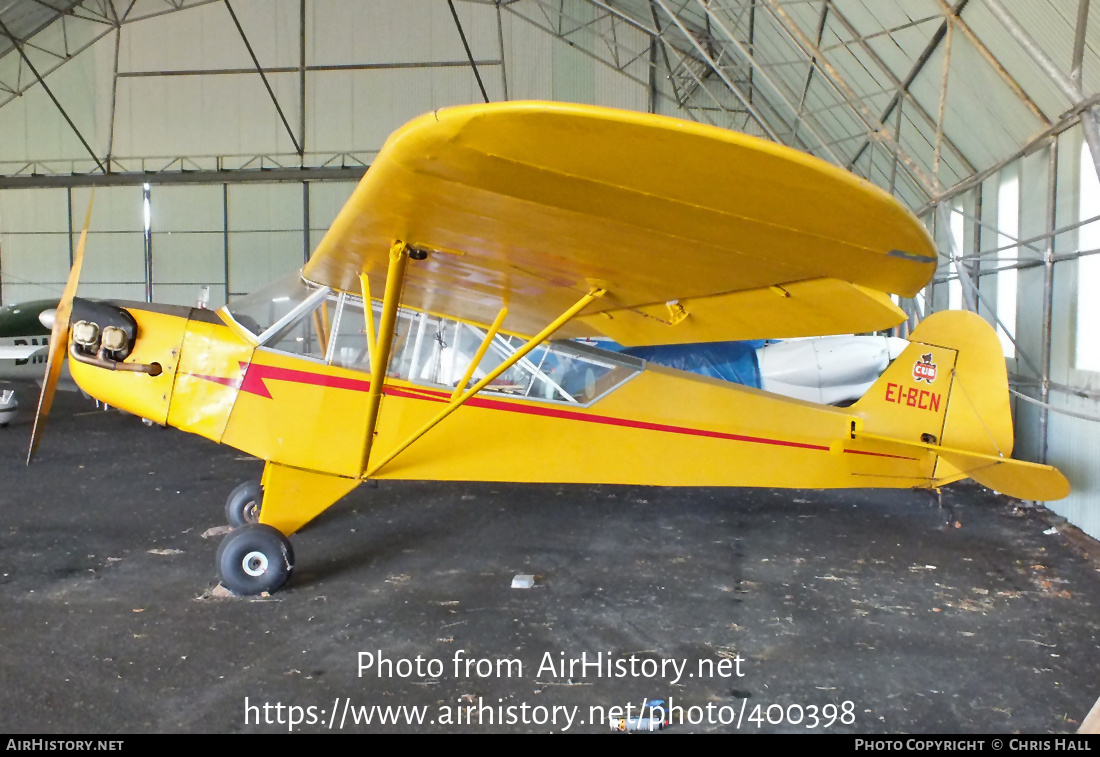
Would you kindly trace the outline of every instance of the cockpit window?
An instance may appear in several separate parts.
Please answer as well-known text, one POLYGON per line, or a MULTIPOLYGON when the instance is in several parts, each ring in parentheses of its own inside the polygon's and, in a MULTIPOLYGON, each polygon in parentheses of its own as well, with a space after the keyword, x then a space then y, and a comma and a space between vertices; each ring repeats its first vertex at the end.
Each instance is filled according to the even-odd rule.
MULTIPOLYGON (((280 282, 232 304, 231 315, 261 338, 260 346, 363 372, 371 371, 363 299, 310 285, 299 278, 280 282)), ((470 388, 507 360, 527 342, 522 337, 496 334, 477 366, 469 367, 486 336, 486 330, 471 324, 421 312, 398 309, 387 376, 453 391, 460 384, 470 388)), ((570 341, 557 341, 539 346, 491 381, 481 392, 580 406, 591 404, 643 370, 645 361, 633 357, 605 351, 570 341)), ((376 335, 380 324, 381 303, 372 302, 371 314, 376 335)))
MULTIPOLYGON (((482 391, 574 405, 589 405, 645 368, 643 360, 607 352, 569 341, 557 341, 539 346, 488 384, 482 391)), ((403 345, 398 345, 388 373, 418 383, 440 386, 453 391, 470 372, 470 364, 486 335, 485 329, 466 323, 417 313, 411 314, 403 345)), ((476 384, 520 349, 527 341, 519 337, 497 334, 492 340, 486 353, 467 380, 464 389, 476 384)))

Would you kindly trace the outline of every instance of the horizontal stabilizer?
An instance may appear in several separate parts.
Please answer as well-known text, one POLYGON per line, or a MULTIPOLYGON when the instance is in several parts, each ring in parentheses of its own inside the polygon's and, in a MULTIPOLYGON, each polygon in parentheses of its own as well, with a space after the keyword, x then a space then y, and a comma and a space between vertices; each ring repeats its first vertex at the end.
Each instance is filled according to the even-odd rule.
MULTIPOLYGON (((957 469, 964 476, 1000 493, 1023 500, 1052 501, 1064 498, 1070 493, 1070 484, 1061 472, 1051 466, 920 442, 914 442, 897 438, 855 431, 854 438, 863 441, 870 440, 934 452, 957 469)), ((946 481, 942 479, 931 482, 937 486, 956 480, 959 476, 954 476, 946 481)))
POLYGON ((963 473, 988 488, 1018 499, 1041 501, 1054 501, 1066 497, 1070 491, 1070 486, 1063 474, 1054 467, 1007 458, 994 458, 990 456, 957 452, 944 452, 940 455, 963 473))

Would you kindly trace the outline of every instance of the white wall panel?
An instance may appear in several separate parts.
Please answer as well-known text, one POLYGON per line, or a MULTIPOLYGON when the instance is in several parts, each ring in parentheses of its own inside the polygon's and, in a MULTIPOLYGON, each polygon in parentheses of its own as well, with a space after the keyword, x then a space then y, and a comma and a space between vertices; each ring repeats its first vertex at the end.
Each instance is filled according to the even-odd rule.
POLYGON ((268 284, 300 268, 304 261, 304 210, 302 185, 295 183, 283 184, 247 184, 230 186, 228 202, 229 244, 229 270, 231 295, 248 293, 268 284))
POLYGON ((510 100, 534 99, 539 100, 551 99, 553 95, 553 70, 549 64, 554 38, 514 13, 505 13, 502 17, 502 26, 505 43, 505 56, 510 100))
MULTIPOLYGON (((1065 94, 1053 84, 1039 65, 1022 49, 1020 45, 984 2, 966 5, 961 16, 1011 76, 1048 117, 1057 116, 1070 106, 1065 94)), ((1052 19, 1056 14, 1051 13, 1049 6, 1055 3, 1036 3, 1032 0, 1031 3, 1040 14, 1052 19)), ((1037 25, 1031 25, 1029 34, 1034 35, 1037 25)), ((1020 16, 1018 10, 1011 14, 1019 20, 1020 16)), ((1065 41, 1070 42, 1072 36, 1067 32, 1065 41)), ((983 119, 983 126, 988 124, 983 119)))
MULTIPOLYGON (((111 284, 116 283, 132 283, 144 285, 144 276, 145 264, 143 231, 135 232, 90 232, 87 239, 81 276, 81 292, 84 284, 91 283, 111 284)), ((78 234, 74 231, 73 240, 74 248, 78 243, 78 234)))
POLYGON ((600 63, 564 41, 553 39, 551 48, 552 92, 552 99, 556 101, 595 104, 595 69, 600 63))
POLYGON ((72 188, 72 227, 75 235, 79 233, 83 225, 90 202, 93 205, 89 232, 126 231, 136 231, 140 233, 144 232, 144 217, 142 187, 136 186, 98 188, 94 190, 94 201, 92 201, 93 191, 87 188, 72 188))
POLYGON ((32 190, 5 190, 0 193, 0 305, 23 300, 56 296, 60 294, 69 268, 69 250, 67 192, 63 189, 36 189, 32 190))
MULTIPOLYGON (((250 155, 295 152, 294 145, 225 5, 217 3, 149 19, 125 27, 119 51, 119 69, 123 74, 224 69, 238 69, 244 73, 183 76, 121 77, 118 84, 114 153, 123 160, 137 156, 168 157, 218 155, 250 155)), ((238 0, 232 5, 258 59, 263 67, 298 67, 300 58, 298 2, 291 0, 238 0)), ((267 79, 295 136, 299 138, 300 103, 299 76, 295 73, 267 73, 267 79)))
POLYGON ((314 182, 309 185, 310 231, 310 248, 311 254, 316 248, 325 233, 356 187, 359 182, 314 182))
POLYGON ((62 292, 69 268, 69 245, 67 233, 40 233, 0 234, 0 281, 2 285, 0 292, 0 304, 7 304, 23 300, 59 296, 62 292))
POLYGON ((303 226, 303 190, 301 183, 258 183, 231 185, 228 192, 229 220, 229 232, 242 231, 300 230, 303 226))
MULTIPOLYGON (((326 152, 377 151, 393 131, 415 117, 444 106, 484 102, 471 68, 463 67, 347 71, 311 73, 307 78, 307 145, 309 150, 326 152)), ((502 87, 498 74, 489 74, 496 69, 486 69, 481 73, 490 98, 501 99, 502 87)))
MULTIPOLYGON (((175 14, 168 14, 145 20, 124 27, 119 50, 119 72, 144 72, 228 68, 251 68, 253 64, 224 4, 214 3, 175 14), (189 40, 191 44, 178 44, 181 39, 189 40)), ((239 1, 234 10, 242 10, 239 1)))
MULTIPOLYGON (((979 169, 989 167, 1023 143, 1038 129, 1038 121, 1000 76, 987 65, 978 49, 965 36, 956 34, 952 37, 951 58, 944 121, 945 133, 979 169), (981 123, 981 128, 966 128, 974 122, 981 123)), ((944 53, 942 49, 934 54, 913 84, 910 91, 933 117, 938 113, 942 84, 944 53)), ((958 159, 945 148, 944 159, 954 163, 958 159)))
MULTIPOLYGON (((1046 233, 1049 229, 1049 220, 1047 214, 1050 152, 1043 148, 1021 160, 1020 239, 1026 239, 1046 233)), ((1037 367, 1040 361, 1042 339, 1044 268, 1040 267, 1019 270, 1017 276, 1017 312, 1015 337, 1021 349, 1037 367)), ((1003 254, 1018 255, 1020 260, 1038 260, 1046 243, 1043 239, 1003 254)), ((1017 358, 1020 373, 1027 375, 1036 375, 1025 359, 1017 358)), ((1004 260, 1001 265, 1007 265, 1010 261, 1004 260)))
MULTIPOLYGON (((156 303, 193 307, 197 306, 200 289, 200 285, 153 283, 153 299, 156 303)), ((224 287, 220 282, 212 282, 207 284, 209 291, 207 302, 207 309, 216 309, 225 304, 224 287)))
MULTIPOLYGON (((253 68, 253 61, 224 3, 212 3, 177 13, 162 15, 125 26, 120 46, 119 63, 120 71, 129 72, 200 70, 223 68, 253 68), (190 44, 179 44, 179 40, 187 40, 190 44)), ((232 6, 255 54, 264 67, 297 66, 299 61, 299 4, 297 0, 233 0, 232 6)))
POLYGON ((150 190, 151 226, 154 234, 169 232, 222 232, 224 227, 224 204, 222 184, 210 185, 153 185, 150 190))
POLYGON ((68 233, 68 204, 66 189, 40 189, 18 190, 0 190, 0 234, 27 232, 45 232, 68 233))
MULTIPOLYGON (((143 299, 145 274, 143 194, 141 186, 131 187, 109 187, 96 189, 81 277, 81 293, 98 292, 88 296, 123 297, 113 291, 112 286, 118 286, 120 292, 132 290, 124 284, 136 284, 141 286, 139 299, 143 299), (85 289, 85 285, 94 283, 105 286, 85 289)), ((72 189, 72 224, 74 249, 77 244, 92 192, 85 188, 72 189)))
POLYGON ((303 264, 303 235, 301 231, 272 231, 268 232, 231 232, 229 236, 230 297, 246 294, 261 288, 301 268, 303 264))
MULTIPOLYGON (((1051 412, 1049 422, 1049 462, 1059 467, 1074 487, 1069 497, 1057 502, 1048 503, 1048 507, 1095 538, 1100 539, 1100 509, 1095 506, 1100 497, 1100 433, 1100 424, 1051 412)), ((1052 404, 1080 413, 1100 416, 1100 402, 1070 396, 1060 393, 1053 393, 1052 404)))
POLYGON ((205 285, 224 299, 225 271, 225 252, 223 187, 219 185, 204 186, 153 186, 150 193, 151 215, 151 242, 153 297, 155 301, 176 302, 165 298, 167 292, 176 292, 175 284, 184 285, 187 293, 185 304, 194 304, 197 287, 205 285))
MULTIPOLYGON (((118 86, 114 153, 121 160, 135 156, 175 157, 189 155, 250 155, 294 152, 294 146, 259 75, 250 73, 236 75, 172 77, 169 85, 163 77, 121 78, 118 86)), ((269 74, 268 79, 293 130, 297 133, 299 108, 297 74, 269 74)))
MULTIPOLYGON (((459 34, 446 2, 435 0, 314 0, 307 6, 307 58, 311 65, 419 63, 426 61, 465 61, 466 54, 459 34)), ((492 5, 457 2, 455 6, 475 60, 496 59, 499 55, 495 10, 492 5)))
POLYGON ((0 294, 0 306, 5 306, 9 304, 44 299, 57 299, 60 295, 64 285, 51 286, 35 283, 12 283, 4 280, 0 294))
MULTIPOLYGON (((1070 260, 1054 263, 1053 326, 1051 344, 1051 379, 1068 386, 1083 379, 1087 380, 1088 376, 1076 376, 1072 367, 1075 359, 1077 295, 1077 261, 1070 260)), ((1079 125, 1059 136, 1056 205, 1056 216, 1059 227, 1080 220, 1080 176, 1083 135, 1079 125)), ((1055 237, 1055 252, 1059 254, 1070 253, 1079 249, 1080 237, 1078 229, 1072 229, 1055 237)))
POLYGON ((101 299, 121 301, 143 302, 145 298, 145 291, 144 282, 85 282, 82 277, 82 283, 79 290, 79 296, 91 299, 101 299))
POLYGON ((152 278, 155 292, 157 287, 163 284, 185 284, 195 287, 203 285, 220 288, 224 287, 225 253, 225 239, 221 231, 217 233, 189 233, 181 232, 152 234, 152 278))
MULTIPOLYGON (((85 164, 95 165, 88 152, 42 86, 32 86, 23 95, 7 102, 0 109, 0 163, 42 160, 78 160, 85 164)), ((92 49, 70 60, 48 77, 49 87, 85 140, 99 156, 106 153, 110 130, 110 100, 114 47, 114 35, 108 35, 95 44, 92 49)), ((33 77, 24 68, 22 76, 24 83, 33 77)), ((22 166, 4 167, 4 172, 13 172, 22 166)))
POLYGON ((609 67, 597 64, 593 79, 593 104, 644 112, 648 110, 649 104, 649 96, 648 87, 637 83, 620 72, 609 67))

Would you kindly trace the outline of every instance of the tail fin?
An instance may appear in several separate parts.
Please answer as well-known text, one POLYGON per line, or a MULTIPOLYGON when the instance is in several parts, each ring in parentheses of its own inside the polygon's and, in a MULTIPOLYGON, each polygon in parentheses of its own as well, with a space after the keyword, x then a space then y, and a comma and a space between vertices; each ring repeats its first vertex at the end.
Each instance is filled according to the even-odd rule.
POLYGON ((999 341, 993 329, 978 315, 965 311, 945 311, 929 315, 909 336, 910 344, 851 410, 863 420, 863 429, 856 432, 856 437, 922 448, 937 453, 931 485, 938 486, 967 477, 1010 496, 1045 501, 1059 499, 1069 494, 1069 485, 1062 474, 1052 467, 1012 460, 1013 431, 1005 363, 999 341))

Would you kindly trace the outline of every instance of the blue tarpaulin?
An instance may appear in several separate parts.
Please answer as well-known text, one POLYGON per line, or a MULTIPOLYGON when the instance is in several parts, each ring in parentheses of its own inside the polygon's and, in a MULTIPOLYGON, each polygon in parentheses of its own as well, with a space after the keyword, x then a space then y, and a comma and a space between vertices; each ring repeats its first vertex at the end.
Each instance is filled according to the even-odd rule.
POLYGON ((737 341, 625 348, 621 352, 664 366, 712 377, 756 388, 761 386, 759 367, 756 351, 766 343, 761 341, 737 341))

